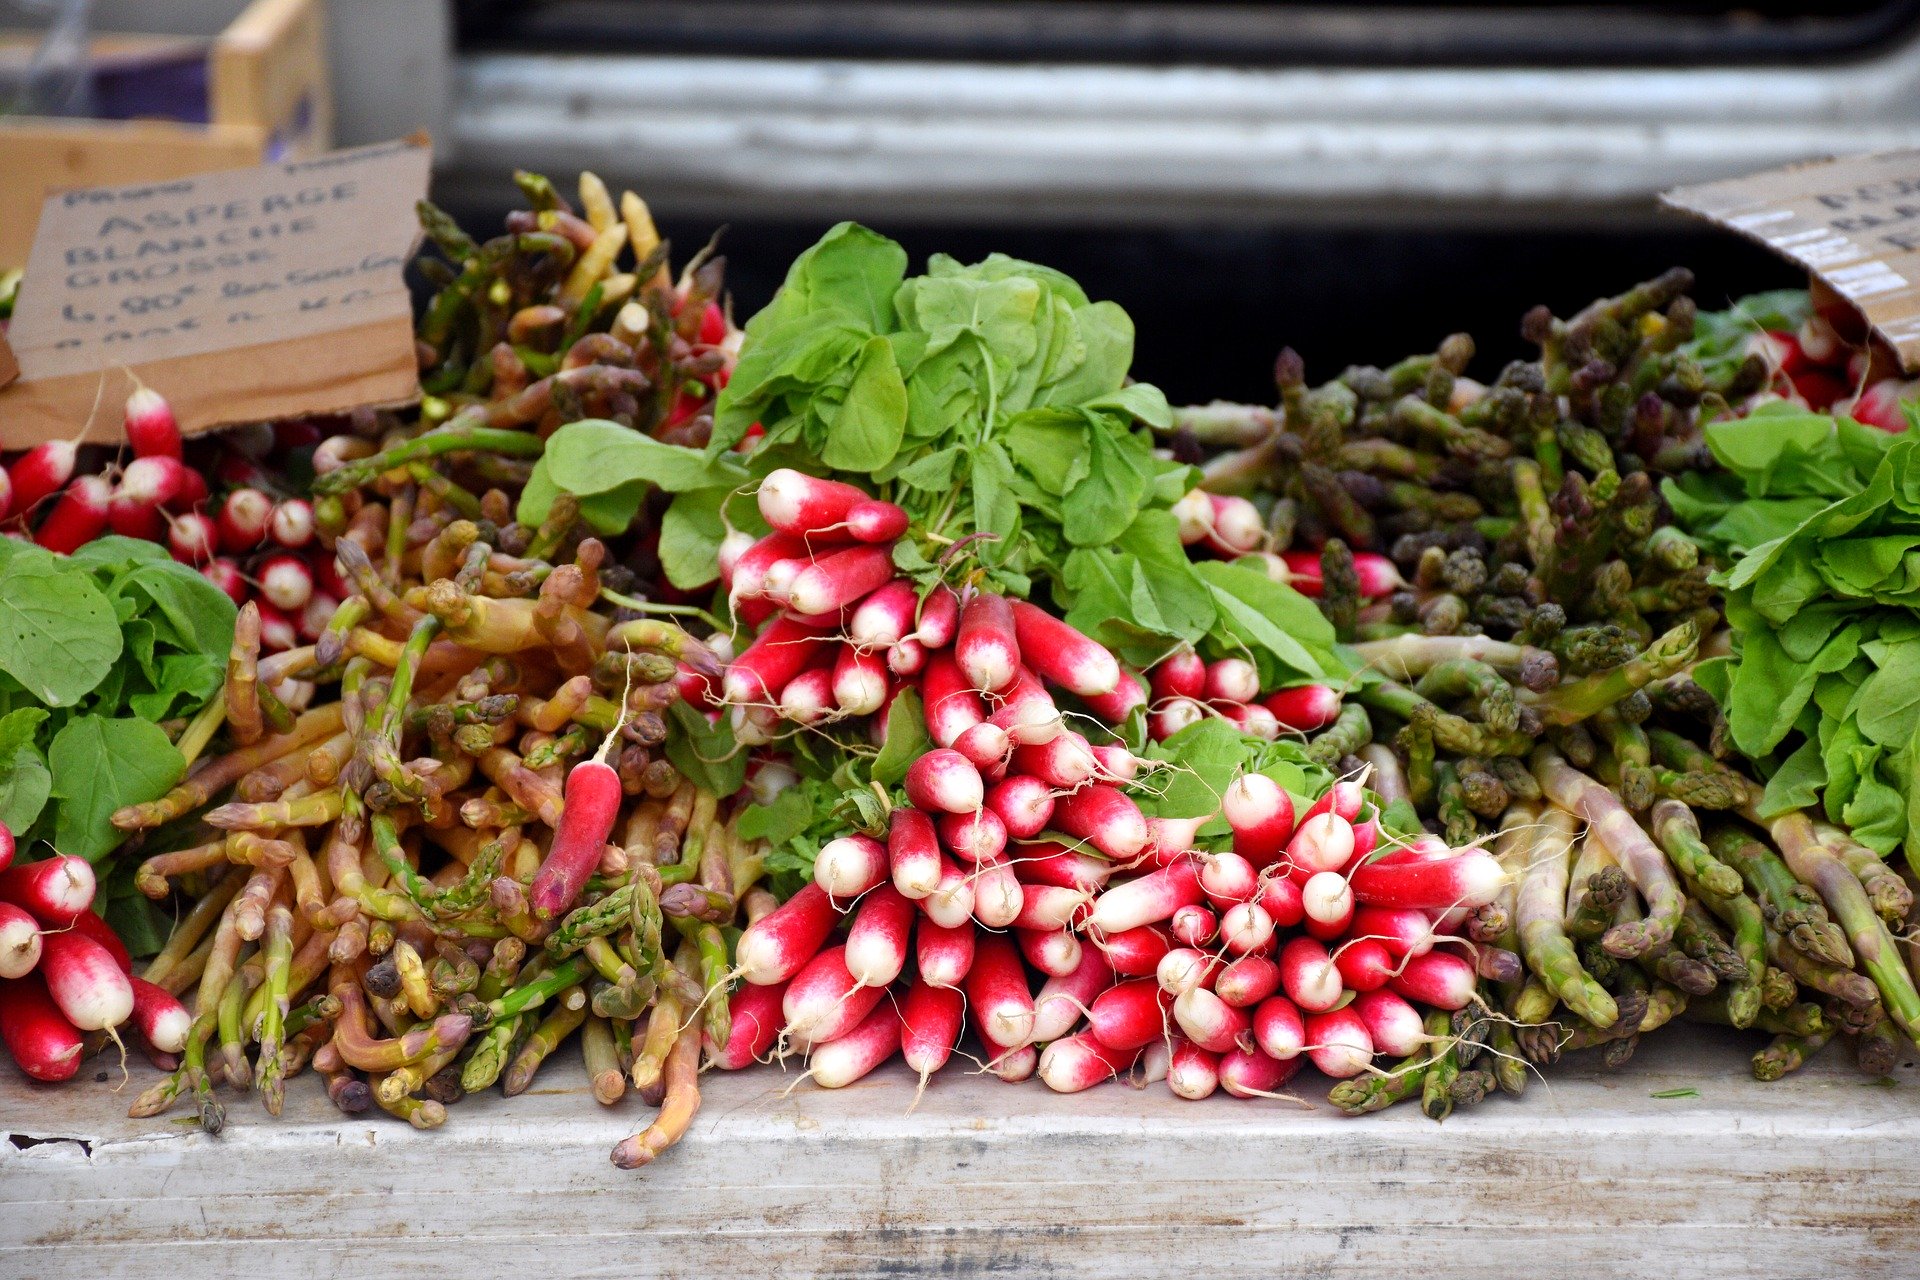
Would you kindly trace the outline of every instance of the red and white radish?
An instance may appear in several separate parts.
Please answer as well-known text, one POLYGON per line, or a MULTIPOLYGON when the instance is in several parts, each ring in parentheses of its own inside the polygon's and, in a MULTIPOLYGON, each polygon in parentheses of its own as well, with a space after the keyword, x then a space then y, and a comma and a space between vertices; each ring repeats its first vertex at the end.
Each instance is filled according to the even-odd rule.
POLYGON ((1158 965, 1174 946, 1169 934, 1153 925, 1142 925, 1096 937, 1096 943, 1115 972, 1123 976, 1143 976, 1156 973, 1158 965))
POLYGON ((857 1024, 841 1035, 823 1042, 818 1040, 808 1059, 808 1076, 822 1088, 843 1088, 861 1079, 891 1058, 901 1047, 902 1035, 901 1016, 891 1003, 880 1003, 868 1011, 857 1024))
POLYGON ((1169 1088, 1175 1095, 1188 1100, 1202 1100, 1215 1092, 1219 1086, 1219 1055, 1202 1048, 1183 1037, 1176 1037, 1171 1050, 1167 1079, 1169 1088))
MULTIPOLYGON (((1055 809, 1055 797, 1052 789, 1038 778, 1016 773, 995 784, 986 791, 983 802, 988 810, 997 815, 1008 837, 1017 840, 1032 839, 1047 827, 1055 809)), ((1023 868, 1023 878, 1028 878, 1023 868)))
POLYGON ((844 901, 859 897, 882 883, 889 875, 888 849, 870 836, 851 834, 830 841, 819 850, 814 863, 814 883, 833 898, 844 901))
POLYGON ((912 902, 903 896, 890 884, 882 883, 862 899, 847 935, 845 961, 849 971, 861 985, 884 987, 900 975, 906 964, 910 934, 915 913, 912 902))
POLYGON ((62 929, 71 927, 76 917, 87 910, 94 898, 97 881, 92 866, 83 859, 69 855, 57 855, 41 861, 12 866, 0 872, 0 901, 12 903, 33 915, 44 927, 62 929))
POLYGON ((789 468, 781 468, 769 474, 761 483, 757 493, 757 502, 761 515, 774 530, 796 535, 822 531, 846 522, 848 514, 855 506, 872 500, 865 492, 849 484, 813 477, 789 468))
POLYGON ((948 747, 926 752, 910 766, 903 782, 910 802, 921 810, 943 813, 969 813, 981 808, 984 796, 983 784, 977 768, 963 756, 948 747))
POLYGON ((954 648, 955 657, 963 674, 974 688, 985 693, 998 692, 1011 684, 1021 663, 1021 652, 1016 636, 1011 606, 1004 597, 985 591, 976 593, 962 608, 954 648))
POLYGON ((1106 889, 1095 901, 1087 924, 1092 928, 1109 935, 1170 919, 1180 907, 1198 904, 1202 897, 1197 868, 1190 863, 1182 863, 1106 889))
POLYGON ((1274 716, 1283 729, 1298 733, 1314 733, 1333 723, 1342 708, 1339 693, 1327 686, 1308 684, 1280 690, 1266 698, 1261 705, 1274 716))
POLYGON ((136 1030, 155 1049, 169 1053, 177 1053, 184 1050, 193 1018, 182 1003, 168 991, 139 977, 129 977, 133 1000, 131 1019, 136 1030))
POLYGON ((1295 937, 1283 946, 1278 957, 1283 990, 1289 1000, 1305 1012, 1323 1012, 1336 1006, 1342 998, 1343 988, 1338 970, 1325 946, 1312 938, 1295 937))
POLYGON ((1427 1042, 1420 1012, 1403 998, 1389 991, 1376 990, 1359 993, 1350 1006, 1365 1025, 1375 1051, 1397 1057, 1410 1056, 1427 1042))
POLYGON ((1277 783, 1261 774, 1248 773, 1234 779, 1226 788, 1222 797, 1222 812, 1233 832, 1233 849, 1257 869, 1274 863, 1286 847, 1294 828, 1294 810, 1291 798, 1277 783))
POLYGON ((66 1019, 82 1031, 97 1031, 116 1027, 133 1013, 133 993, 128 977, 110 950, 76 930, 54 930, 42 934, 42 957, 38 972, 44 977, 49 994, 66 1019))
POLYGON ((1200 948, 1208 946, 1217 936, 1219 919, 1213 911, 1202 905, 1183 906, 1176 911, 1169 922, 1169 930, 1176 942, 1185 947, 1200 948))
POLYGON ((101 475, 81 475, 70 482, 34 535, 35 542, 44 549, 68 555, 107 530, 113 493, 111 484, 101 475))
POLYGON ((1282 1062, 1256 1050, 1237 1049, 1222 1056, 1219 1067, 1220 1086, 1229 1094, 1238 1098, 1268 1097, 1287 1083, 1300 1067, 1299 1060, 1282 1062))
POLYGON ((1111 651, 1033 604, 1018 600, 1010 605, 1017 649, 1027 666, 1043 677, 1084 698, 1111 693, 1119 683, 1120 669, 1111 651))
POLYGON ((975 951, 976 929, 969 917, 957 926, 943 926, 928 918, 918 923, 915 932, 915 958, 920 979, 936 987, 959 988, 971 967, 975 951))
POLYGON ((828 1043, 853 1030, 882 999, 885 988, 862 984, 849 969, 845 945, 826 948, 811 959, 789 984, 782 1005, 788 1040, 803 1049, 828 1043))
POLYGON ((1136 856, 1146 847, 1148 836, 1146 821, 1135 802, 1119 789, 1105 784, 1090 784, 1057 799, 1052 822, 1058 830, 1088 842, 1102 854, 1116 861, 1125 861, 1136 856))
POLYGON ((1100 993, 1088 1009, 1089 1031, 1104 1045, 1118 1050, 1138 1049, 1167 1035, 1171 998, 1155 979, 1139 978, 1117 984, 1100 993))
POLYGON ((935 826, 927 815, 914 808, 903 806, 894 809, 890 817, 887 851, 890 874, 894 888, 910 901, 924 899, 939 887, 943 863, 935 826))
POLYGON ((1370 1064, 1375 1048, 1365 1022, 1350 1005, 1339 1009, 1308 1014, 1305 1022, 1308 1045, 1307 1053, 1314 1066, 1324 1074, 1336 1078, 1349 1078, 1365 1071, 1370 1064))
POLYGON ((0 902, 0 979, 13 979, 22 977, 34 969, 42 954, 41 930, 37 921, 25 909, 8 902, 0 902))
POLYGON ((1255 1006, 1279 990, 1280 982, 1279 967, 1273 960, 1263 955, 1244 955, 1225 966, 1216 977, 1214 984, 1215 993, 1228 1004, 1242 1008, 1255 1006))
POLYGON ((1272 996, 1261 1003, 1254 1012, 1252 1023, 1254 1040, 1261 1052, 1278 1061, 1292 1060, 1306 1050, 1307 1041, 1304 1019, 1299 1009, 1285 996, 1272 996))
POLYGON ((43 1082, 70 1079, 79 1069, 84 1046, 82 1034, 63 1014, 51 996, 42 975, 35 973, 16 979, 0 981, 0 1037, 16 1064, 28 1075, 43 1082))
POLYGON ((1478 907, 1496 900, 1506 883, 1506 874, 1495 859, 1482 853, 1470 853, 1442 861, 1413 861, 1382 864, 1375 862, 1355 868, 1349 879, 1355 899, 1361 903, 1393 907, 1433 908, 1438 907, 1478 907))
POLYGON ((711 1064, 726 1070, 743 1069, 765 1058, 776 1045, 783 1022, 782 1003, 786 989, 785 981, 762 986, 749 982, 738 987, 730 994, 728 1005, 730 1025, 725 1049, 717 1049, 709 1039, 706 1046, 711 1064))
POLYGON ((1083 956, 1084 948, 1076 935, 1064 929, 1042 929, 1022 928, 1017 922, 1013 927, 1014 936, 1024 958, 1039 972, 1051 978, 1068 976, 1075 972, 1083 956))
POLYGON ((985 1035, 995 1044, 1007 1049, 1017 1049, 1031 1042, 1035 1018, 1035 1007, 1021 959, 1012 941, 999 934, 986 934, 977 939, 975 958, 966 982, 968 1002, 985 1035))
POLYGON ((804 885, 792 898, 744 930, 735 946, 736 965, 746 982, 758 985, 771 985, 788 981, 816 954, 839 918, 828 894, 816 884, 804 885))
POLYGON ((1071 1031, 1098 996, 1113 983, 1114 974, 1104 955, 1095 947, 1083 946, 1080 962, 1072 974, 1061 977, 1049 977, 1034 998, 1035 1016, 1031 1035, 1035 1042, 1048 1042, 1057 1039, 1071 1031))
POLYGON ((930 1076, 945 1066, 960 1038, 964 1016, 964 995, 952 984, 935 985, 922 977, 911 984, 901 1004, 901 1052, 908 1066, 920 1075, 922 1088, 930 1076))
POLYGON ((1473 963, 1451 952, 1436 950, 1420 956, 1409 957, 1388 984, 1389 989, 1410 1001, 1440 1009, 1455 1010, 1467 1007, 1474 999, 1477 975, 1473 963))
POLYGON ((1043 1083, 1056 1092, 1065 1093, 1078 1092, 1104 1082, 1129 1069, 1139 1056, 1139 1049, 1117 1050, 1105 1045, 1090 1035, 1083 1034, 1051 1042, 1041 1053, 1036 1071, 1043 1083))

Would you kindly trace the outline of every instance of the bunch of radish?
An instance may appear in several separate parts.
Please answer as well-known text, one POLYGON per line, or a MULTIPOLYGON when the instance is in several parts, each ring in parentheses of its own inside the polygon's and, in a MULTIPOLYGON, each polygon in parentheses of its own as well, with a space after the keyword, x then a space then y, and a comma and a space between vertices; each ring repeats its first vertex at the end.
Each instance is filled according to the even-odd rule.
POLYGON ((1753 333, 1747 340, 1746 349, 1763 357, 1771 375, 1768 387, 1755 400, 1785 399, 1799 407, 1851 417, 1860 423, 1898 434, 1908 428, 1900 402, 1920 399, 1920 380, 1906 379, 1895 355, 1870 334, 1858 309, 1816 280, 1812 281, 1814 308, 1796 331, 1770 330, 1753 333))
POLYGON ((153 1051, 175 1055, 184 1048, 191 1019, 184 1006, 169 992, 132 974, 130 955, 115 933, 92 909, 96 882, 92 867, 81 858, 58 855, 39 862, 12 865, 16 843, 10 831, 0 824, 0 1041, 23 1072, 36 1079, 54 1082, 72 1077, 80 1067, 88 1033, 112 1034, 129 1022, 153 1051))
MULTIPOLYGON (((1214 494, 1195 487, 1174 504, 1172 510, 1178 520, 1180 539, 1194 559, 1256 560, 1271 580, 1291 586, 1309 598, 1321 595, 1322 570, 1319 554, 1308 551, 1274 551, 1266 523, 1255 504, 1243 496, 1214 494)), ((1362 599, 1382 599, 1407 585, 1390 559, 1377 553, 1361 552, 1354 556, 1362 599)))
POLYGON ((110 459, 99 473, 83 471, 80 439, 47 441, 26 451, 8 466, 0 490, 0 516, 19 534, 64 555, 109 532, 154 541, 168 540, 171 523, 192 517, 209 495, 205 477, 184 462, 182 439, 170 407, 157 392, 139 386, 125 404, 125 429, 132 458, 123 464, 110 459))
POLYGON ((1258 668, 1245 658, 1227 657, 1208 662, 1191 648, 1182 648, 1149 669, 1148 733, 1156 741, 1162 741, 1213 714, 1225 718, 1245 733, 1272 741, 1283 734, 1310 734, 1330 726, 1340 713, 1340 693, 1329 686, 1311 683, 1287 688, 1262 696, 1258 668))

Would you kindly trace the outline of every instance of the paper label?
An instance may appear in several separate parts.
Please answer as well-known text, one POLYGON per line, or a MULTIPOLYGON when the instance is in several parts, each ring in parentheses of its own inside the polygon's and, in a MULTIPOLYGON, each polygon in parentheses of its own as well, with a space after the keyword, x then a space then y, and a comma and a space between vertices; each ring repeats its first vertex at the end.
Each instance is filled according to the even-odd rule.
POLYGON ((1920 371, 1920 150, 1905 150, 1809 162, 1737 179, 1675 189, 1660 196, 1663 203, 1741 233, 1807 268, 1859 307, 1874 330, 1891 346, 1908 372, 1920 371))
POLYGON ((44 206, 7 339, 19 366, 19 379, 0 394, 0 445, 11 449, 77 434, 106 378, 105 411, 86 439, 117 440, 125 370, 162 393, 189 435, 225 425, 403 402, 418 397, 410 299, 402 272, 420 236, 413 206, 426 192, 431 156, 426 145, 404 140, 310 159, 160 182, 56 193, 44 206))

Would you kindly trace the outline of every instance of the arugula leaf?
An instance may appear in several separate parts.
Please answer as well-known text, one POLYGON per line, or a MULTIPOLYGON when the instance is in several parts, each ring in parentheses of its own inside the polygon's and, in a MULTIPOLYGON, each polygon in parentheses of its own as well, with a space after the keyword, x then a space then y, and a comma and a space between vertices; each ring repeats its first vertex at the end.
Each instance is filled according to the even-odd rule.
POLYGON ((109 719, 96 714, 73 717, 54 738, 48 753, 54 793, 62 801, 55 826, 54 845, 62 852, 96 862, 114 849, 124 838, 109 819, 119 807, 157 799, 179 781, 186 769, 184 759, 155 723, 134 719, 109 719))
POLYGON ((680 773, 702 789, 722 798, 732 795, 743 785, 747 761, 746 752, 737 746, 726 714, 711 723, 697 710, 682 700, 676 700, 668 705, 668 717, 675 732, 669 735, 665 748, 666 755, 680 773))
POLYGON ((53 707, 72 705, 100 683, 122 651, 122 635, 113 607, 84 569, 65 564, 48 554, 28 555, 15 553, 0 568, 0 667, 36 697, 53 707))
POLYGON ((872 778, 887 787, 900 785, 912 763, 932 748, 933 744, 927 729, 919 694, 910 686, 895 697, 888 713, 884 739, 879 756, 873 761, 872 778))

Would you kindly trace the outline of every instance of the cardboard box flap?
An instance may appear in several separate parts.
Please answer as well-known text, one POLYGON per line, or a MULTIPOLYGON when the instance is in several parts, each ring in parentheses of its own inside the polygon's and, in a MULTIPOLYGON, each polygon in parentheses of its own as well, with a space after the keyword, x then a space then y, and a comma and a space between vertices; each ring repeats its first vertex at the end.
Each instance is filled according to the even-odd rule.
POLYGON ((1907 373, 1920 372, 1920 150, 1904 150, 1806 162, 1737 179, 1674 189, 1661 195, 1662 203, 1742 234, 1805 267, 1858 306, 1873 329, 1893 349, 1907 373))

